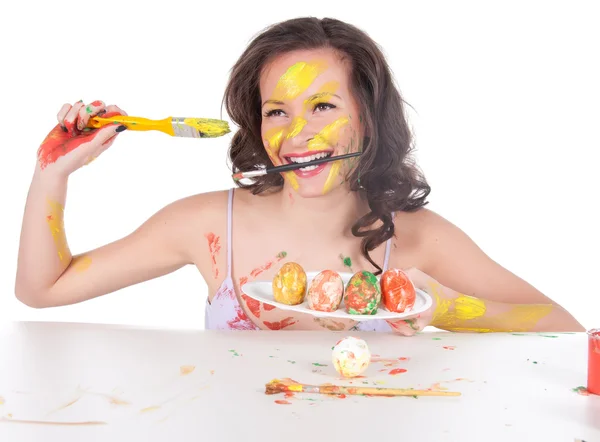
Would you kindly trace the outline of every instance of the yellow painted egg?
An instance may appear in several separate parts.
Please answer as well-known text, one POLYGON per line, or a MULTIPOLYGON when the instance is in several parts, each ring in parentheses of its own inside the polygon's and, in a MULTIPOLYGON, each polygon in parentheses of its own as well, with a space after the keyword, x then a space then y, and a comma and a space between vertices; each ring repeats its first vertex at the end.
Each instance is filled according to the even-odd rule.
POLYGON ((289 262, 284 264, 275 276, 272 282, 272 287, 275 301, 283 304, 292 305, 300 304, 304 301, 307 285, 307 279, 305 271, 299 264, 293 262, 289 262))

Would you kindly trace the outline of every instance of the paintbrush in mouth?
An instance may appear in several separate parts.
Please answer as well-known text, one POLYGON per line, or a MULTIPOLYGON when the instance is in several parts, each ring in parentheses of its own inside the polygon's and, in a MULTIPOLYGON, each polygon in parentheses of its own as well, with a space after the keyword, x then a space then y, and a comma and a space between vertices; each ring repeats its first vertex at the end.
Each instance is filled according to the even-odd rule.
POLYGON ((335 395, 343 394, 350 395, 389 396, 461 396, 460 392, 432 390, 425 390, 403 389, 376 387, 353 387, 329 385, 325 385, 319 386, 302 384, 288 378, 283 379, 275 379, 266 384, 266 388, 265 393, 269 395, 275 394, 292 392, 299 393, 299 392, 320 394, 335 395))
POLYGON ((303 163, 292 163, 280 166, 263 168, 254 171, 240 172, 231 175, 236 182, 244 178, 252 178, 262 176, 271 173, 279 173, 303 168, 324 163, 346 159, 362 155, 363 152, 355 152, 332 157, 326 157, 303 163))
POLYGON ((222 136, 230 132, 229 124, 225 121, 216 119, 198 118, 168 117, 161 120, 153 120, 139 117, 117 115, 108 118, 96 117, 90 118, 87 127, 97 129, 112 124, 125 125, 128 130, 137 131, 146 131, 153 130, 160 131, 169 135, 177 137, 204 138, 213 138, 222 136))

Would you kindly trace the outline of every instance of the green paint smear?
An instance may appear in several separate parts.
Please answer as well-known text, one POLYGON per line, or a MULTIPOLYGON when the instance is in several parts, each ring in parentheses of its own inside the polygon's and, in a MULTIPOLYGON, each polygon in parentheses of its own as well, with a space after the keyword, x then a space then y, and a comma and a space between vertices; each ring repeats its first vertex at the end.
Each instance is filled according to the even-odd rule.
POLYGON ((228 351, 234 355, 232 356, 240 356, 237 352, 236 350, 230 350, 228 351))
POLYGON ((349 257, 343 257, 342 255, 342 259, 344 266, 351 268, 352 264, 351 258, 349 257))
POLYGON ((512 335, 519 336, 527 336, 526 334, 520 333, 512 333, 512 335))
POLYGON ((554 335, 540 335, 540 336, 548 338, 558 338, 558 336, 554 335))
POLYGON ((324 367, 328 366, 327 364, 313 363, 312 365, 320 367, 324 367))
POLYGON ((580 387, 573 388, 572 391, 576 393, 587 392, 587 388, 583 386, 578 386, 580 387))
POLYGON ((537 361, 533 361, 533 364, 538 364, 538 362, 537 361))
POLYGON ((287 252, 283 251, 278 254, 277 253, 277 258, 282 259, 286 257, 287 256, 287 252))
POLYGON ((87 106, 86 109, 86 113, 91 114, 93 112, 91 108, 91 106, 87 106))
POLYGON ((441 338, 432 338, 432 340, 441 340, 441 338))
POLYGON ((111 122, 116 125, 120 124, 120 122, 116 121, 111 122))

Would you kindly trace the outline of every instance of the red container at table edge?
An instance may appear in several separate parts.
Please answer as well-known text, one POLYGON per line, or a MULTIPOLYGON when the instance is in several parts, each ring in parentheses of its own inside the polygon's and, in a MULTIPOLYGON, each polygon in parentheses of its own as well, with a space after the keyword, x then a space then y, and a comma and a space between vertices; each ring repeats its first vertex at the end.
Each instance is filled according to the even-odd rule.
POLYGON ((588 376, 587 389, 589 393, 600 395, 600 329, 593 329, 587 332, 588 336, 588 376))

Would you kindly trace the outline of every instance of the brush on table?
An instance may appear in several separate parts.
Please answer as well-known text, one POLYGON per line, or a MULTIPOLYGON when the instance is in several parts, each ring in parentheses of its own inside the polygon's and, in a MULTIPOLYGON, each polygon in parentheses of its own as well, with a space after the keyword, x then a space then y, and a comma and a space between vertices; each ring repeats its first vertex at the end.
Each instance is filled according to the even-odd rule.
POLYGON ((353 387, 329 385, 318 386, 302 384, 290 379, 275 379, 266 384, 266 394, 273 394, 293 392, 299 392, 320 394, 333 395, 343 394, 350 395, 390 396, 461 396, 460 392, 430 390, 423 390, 403 389, 376 387, 353 387))
POLYGON ((139 117, 116 115, 108 118, 96 117, 90 118, 87 127, 97 129, 107 125, 114 124, 125 125, 128 130, 141 131, 157 130, 172 136, 179 137, 204 138, 212 138, 222 136, 230 132, 229 124, 225 121, 216 119, 197 118, 170 117, 160 120, 153 120, 139 117))
POLYGON ((246 178, 252 178, 262 176, 271 173, 279 173, 298 169, 329 162, 347 159, 361 155, 364 152, 355 152, 353 153, 345 154, 333 157, 326 157, 303 163, 292 163, 275 167, 269 167, 247 172, 239 172, 232 175, 233 179, 236 181, 246 178))

